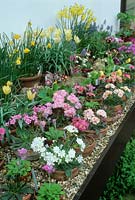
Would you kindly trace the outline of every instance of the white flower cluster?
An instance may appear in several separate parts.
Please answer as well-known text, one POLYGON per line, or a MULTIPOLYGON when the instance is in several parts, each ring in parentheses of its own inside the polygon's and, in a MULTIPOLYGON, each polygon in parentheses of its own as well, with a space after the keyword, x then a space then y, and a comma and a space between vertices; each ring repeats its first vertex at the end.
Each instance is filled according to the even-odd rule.
POLYGON ((63 129, 71 133, 78 133, 78 129, 74 126, 73 125, 69 125, 67 126, 63 129))
POLYGON ((130 93, 131 92, 131 88, 130 90, 127 86, 123 86, 122 88, 121 86, 121 89, 130 93))
POLYGON ((55 164, 59 165, 63 163, 71 163, 75 161, 76 161, 79 163, 77 164, 82 163, 83 159, 83 157, 81 155, 77 156, 75 150, 72 148, 68 149, 68 150, 63 148, 65 147, 63 145, 57 146, 53 146, 52 148, 44 145, 45 138, 41 137, 35 137, 31 145, 31 147, 33 150, 34 151, 40 153, 41 157, 46 163, 46 164, 55 166, 55 164))
POLYGON ((79 145, 82 152, 83 152, 86 146, 82 139, 81 138, 77 138, 76 141, 78 145, 79 145))

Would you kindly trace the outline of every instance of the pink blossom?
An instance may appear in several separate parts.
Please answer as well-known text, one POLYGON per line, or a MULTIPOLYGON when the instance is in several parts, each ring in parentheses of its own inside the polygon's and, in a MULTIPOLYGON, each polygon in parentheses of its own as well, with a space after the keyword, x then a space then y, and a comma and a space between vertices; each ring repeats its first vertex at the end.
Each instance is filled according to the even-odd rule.
POLYGON ((130 74, 124 73, 123 76, 128 79, 130 79, 130 77, 131 79, 130 74))
POLYGON ((74 107, 70 107, 69 109, 65 110, 64 111, 64 115, 67 117, 71 118, 75 116, 76 115, 76 111, 74 107))
POLYGON ((106 90, 103 94, 103 96, 102 96, 104 100, 108 98, 108 96, 112 95, 112 91, 108 90, 106 90))
POLYGON ((97 125, 99 122, 100 124, 100 119, 98 117, 94 116, 93 116, 90 121, 92 124, 97 125))
POLYGON ((45 165, 41 168, 49 174, 53 173, 54 171, 55 173, 55 168, 51 165, 46 165, 48 164, 45 165))
POLYGON ((107 118, 107 114, 104 110, 100 109, 99 110, 98 109, 96 113, 99 117, 100 116, 104 118, 107 118))
POLYGON ((72 121, 72 125, 76 127, 79 131, 83 131, 87 130, 89 126, 89 122, 88 122, 84 119, 82 119, 78 117, 74 117, 72 121))
POLYGON ((131 69, 135 69, 135 66, 131 65, 128 67, 131 69))
POLYGON ((95 117, 93 110, 91 109, 86 109, 88 110, 84 110, 83 114, 85 119, 86 119, 90 120, 94 115, 95 117))
POLYGON ((2 141, 6 132, 5 128, 0 128, 0 141, 2 141))
POLYGON ((67 100, 71 102, 73 104, 75 104, 79 102, 78 96, 77 98, 72 92, 71 94, 67 96, 67 100))
POLYGON ((28 149, 22 148, 17 150, 18 154, 18 156, 22 157, 20 158, 22 159, 26 159, 26 155, 28 151, 26 150, 28 149))

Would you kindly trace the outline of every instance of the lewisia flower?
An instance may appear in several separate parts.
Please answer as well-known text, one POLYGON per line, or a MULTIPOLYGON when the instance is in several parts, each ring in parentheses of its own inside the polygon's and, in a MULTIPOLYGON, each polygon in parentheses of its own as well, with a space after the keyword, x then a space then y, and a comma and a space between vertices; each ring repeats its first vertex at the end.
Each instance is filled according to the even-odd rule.
POLYGON ((30 49, 26 48, 25 47, 24 52, 26 54, 30 52, 30 49))
POLYGON ((0 141, 2 141, 6 132, 5 128, 0 128, 0 141))
POLYGON ((127 86, 124 86, 120 88, 123 90, 129 92, 131 92, 131 88, 130 90, 127 86))
POLYGON ((107 89, 111 89, 109 88, 114 89, 115 87, 115 85, 111 83, 109 83, 105 85, 106 90, 107 89))
POLYGON ((94 116, 90 119, 90 122, 95 125, 99 124, 100 123, 100 119, 98 117, 94 116))
POLYGON ((108 90, 106 90, 103 94, 103 96, 102 96, 104 100, 108 98, 108 96, 112 95, 112 91, 108 90))
POLYGON ((28 90, 27 91, 27 97, 29 100, 33 100, 35 97, 36 93, 35 92, 33 93, 30 89, 28 90))
POLYGON ((17 150, 19 158, 20 156, 22 160, 23 158, 23 160, 26 159, 26 155, 28 151, 26 150, 28 149, 22 148, 17 150))
POLYGON ((124 94, 124 91, 121 89, 116 89, 113 91, 115 92, 113 93, 118 95, 118 97, 122 98, 124 94))
POLYGON ((53 165, 49 165, 47 164, 45 165, 41 168, 45 171, 49 174, 50 174, 54 172, 55 172, 55 167, 54 169, 53 165))
POLYGON ((7 85, 4 85, 2 88, 3 91, 5 95, 7 95, 11 93, 11 87, 7 85))
POLYGON ((86 109, 88 110, 84 110, 83 114, 85 119, 88 120, 90 120, 94 115, 94 113, 92 109, 86 109))

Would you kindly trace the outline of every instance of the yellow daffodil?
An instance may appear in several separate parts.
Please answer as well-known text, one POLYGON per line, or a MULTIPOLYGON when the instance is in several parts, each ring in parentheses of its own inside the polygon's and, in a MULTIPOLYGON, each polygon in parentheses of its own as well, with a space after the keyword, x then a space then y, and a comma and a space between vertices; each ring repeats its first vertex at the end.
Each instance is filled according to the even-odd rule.
POLYGON ((47 48, 51 48, 52 47, 50 42, 49 44, 48 42, 47 47, 47 48))
POLYGON ((13 40, 9 41, 9 45, 13 45, 13 41, 11 41, 13 40))
POLYGON ((31 46, 35 46, 35 41, 31 41, 31 46))
POLYGON ((127 64, 131 62, 131 58, 128 58, 126 61, 127 64))
POLYGON ((24 52, 26 54, 30 52, 30 49, 26 48, 25 47, 24 52))
POLYGON ((21 63, 21 58, 19 56, 16 61, 16 65, 20 65, 21 63))
POLYGON ((119 68, 116 72, 116 73, 118 76, 122 76, 122 70, 120 69, 119 68))
POLYGON ((11 93, 11 87, 7 85, 4 85, 2 88, 4 94, 7 95, 11 93))
POLYGON ((13 82, 9 81, 7 81, 6 85, 10 87, 11 86, 13 85, 13 82))
POLYGON ((104 76, 104 72, 102 71, 100 71, 100 76, 104 76))
POLYGON ((29 100, 33 100, 35 97, 36 93, 32 93, 32 91, 31 90, 27 90, 27 97, 29 100))
POLYGON ((75 35, 74 38, 74 40, 76 44, 80 43, 81 40, 80 40, 78 36, 75 35))
POLYGON ((13 37, 13 38, 17 40, 21 38, 22 37, 18 34, 14 34, 13 37))
POLYGON ((64 31, 66 40, 68 41, 72 40, 72 30, 70 29, 65 29, 64 31))

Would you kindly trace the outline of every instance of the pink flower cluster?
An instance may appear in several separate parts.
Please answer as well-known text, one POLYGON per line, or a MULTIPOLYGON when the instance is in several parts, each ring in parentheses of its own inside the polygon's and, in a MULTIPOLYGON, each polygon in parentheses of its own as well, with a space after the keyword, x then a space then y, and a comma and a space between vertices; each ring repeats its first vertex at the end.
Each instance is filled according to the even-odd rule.
POLYGON ((111 74, 106 80, 107 83, 113 83, 117 82, 122 83, 122 77, 118 76, 116 72, 112 72, 111 74))
POLYGON ((6 132, 5 128, 0 128, 0 141, 2 141, 6 132))
POLYGON ((64 90, 58 90, 58 91, 54 93, 53 98, 52 108, 55 109, 62 108, 64 111, 64 115, 67 117, 71 118, 75 116, 76 114, 76 109, 81 109, 82 107, 82 106, 78 98, 79 97, 76 97, 73 93, 69 94, 64 90))
POLYGON ((23 158, 23 160, 26 159, 27 155, 27 151, 28 153, 27 149, 23 148, 17 150, 19 158, 20 156, 22 160, 23 158))
POLYGON ((72 125, 76 127, 79 131, 83 131, 87 130, 89 126, 89 122, 86 120, 79 117, 74 117, 72 120, 72 125))
POLYGON ((88 110, 84 110, 83 115, 84 115, 84 119, 87 120, 94 125, 96 125, 100 123, 102 120, 103 122, 103 119, 107 118, 107 115, 105 111, 101 109, 97 110, 97 111, 95 114, 94 111, 91 109, 86 109, 88 110))
POLYGON ((50 174, 54 172, 55 172, 55 168, 51 165, 45 164, 47 165, 45 165, 41 168, 49 174, 50 174))
POLYGON ((93 92, 95 88, 92 84, 89 84, 85 86, 86 87, 79 85, 78 83, 74 85, 74 88, 77 94, 81 95, 85 94, 84 95, 91 97, 96 95, 93 93, 93 92))

